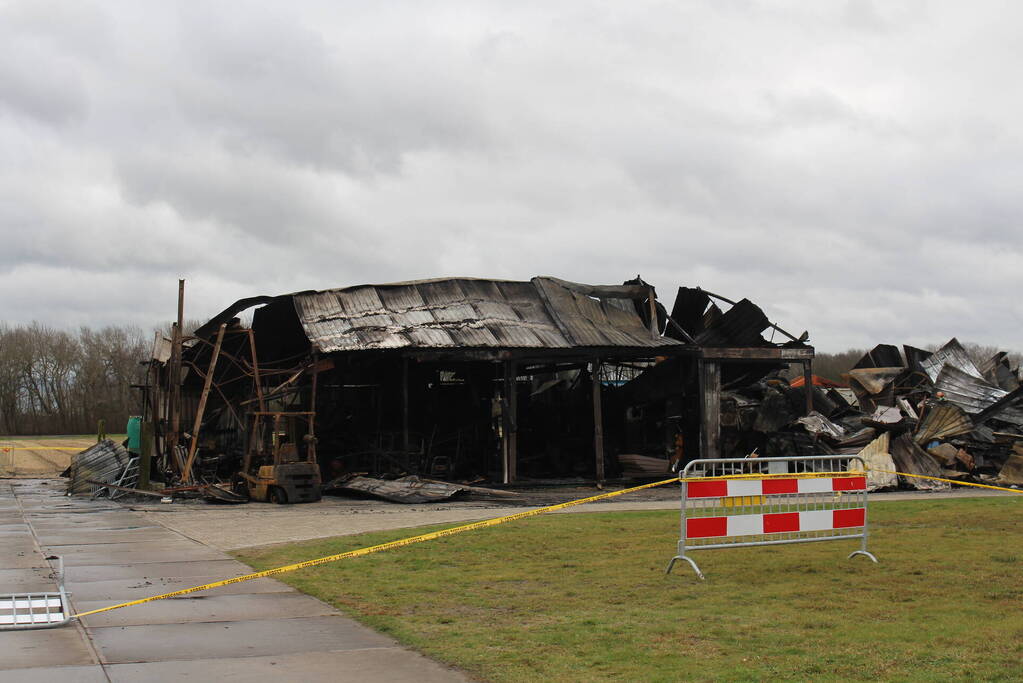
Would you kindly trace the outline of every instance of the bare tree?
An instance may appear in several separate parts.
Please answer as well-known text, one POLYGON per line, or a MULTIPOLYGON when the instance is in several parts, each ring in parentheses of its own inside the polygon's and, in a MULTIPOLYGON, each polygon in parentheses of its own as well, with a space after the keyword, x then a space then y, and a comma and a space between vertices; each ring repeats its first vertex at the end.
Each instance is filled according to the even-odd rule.
POLYGON ((128 415, 138 410, 138 397, 130 387, 141 380, 144 370, 140 363, 146 357, 147 341, 142 329, 127 327, 108 327, 97 330, 83 328, 76 332, 57 330, 37 324, 15 327, 0 323, 0 430, 7 434, 80 433, 93 430, 101 418, 112 428, 125 423, 128 415))

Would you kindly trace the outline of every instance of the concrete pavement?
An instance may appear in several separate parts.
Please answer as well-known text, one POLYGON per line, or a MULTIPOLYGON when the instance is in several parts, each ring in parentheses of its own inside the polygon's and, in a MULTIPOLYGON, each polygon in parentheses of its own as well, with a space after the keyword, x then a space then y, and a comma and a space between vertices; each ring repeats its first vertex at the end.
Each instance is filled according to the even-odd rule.
MULTIPOLYGON (((271 579, 260 579, 191 595, 95 615, 56 629, 0 633, 0 679, 7 681, 136 681, 211 678, 226 681, 407 681, 444 683, 469 680, 465 675, 400 646, 397 642, 358 624, 324 603, 271 579)), ((219 551, 187 538, 117 504, 64 497, 62 480, 0 480, 0 593, 55 589, 47 555, 64 557, 66 582, 76 612, 251 572, 249 568, 219 551)))

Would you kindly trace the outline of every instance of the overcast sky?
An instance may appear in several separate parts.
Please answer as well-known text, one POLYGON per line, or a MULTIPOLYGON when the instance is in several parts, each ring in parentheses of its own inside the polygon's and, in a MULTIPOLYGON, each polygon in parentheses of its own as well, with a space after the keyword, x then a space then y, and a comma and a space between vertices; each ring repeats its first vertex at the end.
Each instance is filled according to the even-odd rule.
POLYGON ((730 0, 699 2, 482 2, 123 2, 0 0, 0 320, 56 325, 158 324, 174 317, 178 276, 187 278, 186 317, 204 319, 244 296, 453 275, 522 279, 544 274, 591 283, 619 283, 640 273, 670 306, 677 285, 700 286, 733 298, 749 297, 790 332, 808 329, 819 350, 893 343, 943 342, 951 337, 1023 349, 1023 91, 1021 87, 1023 4, 1015 2, 766 2, 730 0))

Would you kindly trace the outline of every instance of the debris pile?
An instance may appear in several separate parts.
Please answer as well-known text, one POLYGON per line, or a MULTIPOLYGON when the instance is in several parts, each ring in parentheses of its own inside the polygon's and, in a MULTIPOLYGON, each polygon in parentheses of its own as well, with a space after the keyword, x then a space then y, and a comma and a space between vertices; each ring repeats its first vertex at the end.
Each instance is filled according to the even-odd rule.
POLYGON ((67 487, 67 494, 87 494, 95 496, 105 489, 107 485, 116 485, 121 483, 132 462, 132 456, 125 448, 109 439, 105 439, 73 456, 70 466, 61 474, 69 479, 67 487))
POLYGON ((513 492, 420 478, 414 474, 391 479, 375 478, 359 474, 348 474, 327 482, 323 487, 325 492, 360 497, 370 497, 398 503, 408 504, 438 502, 448 500, 463 494, 475 494, 490 498, 518 498, 519 494, 513 492))
MULTIPOLYGON (((909 346, 879 345, 863 356, 845 376, 849 389, 814 385, 813 412, 798 418, 802 391, 776 377, 723 394, 722 422, 733 427, 729 434, 736 448, 753 445, 758 456, 791 456, 824 453, 860 454, 869 468, 931 477, 1008 486, 1023 486, 1023 396, 1019 367, 1013 368, 1002 351, 978 366, 955 338, 933 353, 909 346)), ((923 490, 950 489, 948 483, 874 471, 869 482, 872 489, 900 486, 923 490)))

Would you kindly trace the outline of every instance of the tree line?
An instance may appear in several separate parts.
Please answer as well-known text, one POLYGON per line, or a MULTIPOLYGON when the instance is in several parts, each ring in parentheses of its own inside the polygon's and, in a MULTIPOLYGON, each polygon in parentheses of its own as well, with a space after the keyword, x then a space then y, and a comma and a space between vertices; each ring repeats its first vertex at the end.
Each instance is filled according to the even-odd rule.
MULTIPOLYGON (((17 326, 0 323, 0 435, 82 434, 94 432, 100 419, 111 433, 118 433, 123 430, 129 416, 140 412, 141 396, 132 386, 146 383, 146 362, 152 350, 153 332, 130 326, 109 326, 97 329, 82 327, 75 331, 62 330, 35 323, 17 326)), ((818 353, 813 364, 815 375, 838 381, 864 355, 866 349, 850 349, 839 353, 818 353)), ((999 350, 994 347, 968 342, 963 345, 976 362, 981 363, 999 350)), ((201 321, 185 321, 186 334, 199 325, 201 321)), ((1018 353, 1009 355, 1015 365, 1021 361, 1018 353)), ((791 372, 792 378, 802 372, 796 366, 791 372)), ((170 338, 169 327, 159 331, 170 338)))
POLYGON ((141 363, 149 357, 154 334, 132 326, 110 326, 97 329, 82 327, 76 331, 61 330, 37 324, 14 326, 0 323, 0 430, 5 435, 75 434, 95 432, 99 420, 104 420, 107 430, 114 433, 123 432, 128 416, 138 413, 141 403, 139 391, 130 386, 144 383, 147 369, 141 363))

